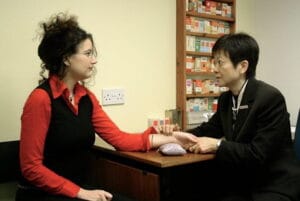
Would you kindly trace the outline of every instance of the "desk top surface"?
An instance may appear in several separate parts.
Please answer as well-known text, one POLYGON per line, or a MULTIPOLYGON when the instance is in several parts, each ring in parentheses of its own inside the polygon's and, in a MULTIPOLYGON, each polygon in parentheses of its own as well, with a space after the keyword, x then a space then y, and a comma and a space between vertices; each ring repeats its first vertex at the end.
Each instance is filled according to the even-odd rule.
POLYGON ((155 150, 152 150, 148 152, 130 152, 118 151, 111 149, 98 146, 95 146, 95 149, 99 151, 118 156, 138 161, 147 164, 163 168, 177 166, 199 162, 213 159, 216 156, 213 154, 198 154, 188 153, 184 155, 180 156, 165 156, 155 150))

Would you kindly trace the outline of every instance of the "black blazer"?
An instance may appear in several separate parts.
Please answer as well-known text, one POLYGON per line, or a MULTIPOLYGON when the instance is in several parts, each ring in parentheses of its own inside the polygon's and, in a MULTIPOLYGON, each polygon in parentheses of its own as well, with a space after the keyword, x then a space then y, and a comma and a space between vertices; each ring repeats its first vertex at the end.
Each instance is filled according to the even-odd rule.
POLYGON ((279 90, 263 82, 253 78, 248 81, 241 103, 241 108, 238 113, 234 128, 234 130, 232 124, 232 93, 229 91, 222 94, 219 98, 217 111, 209 121, 194 129, 189 131, 198 136, 207 136, 217 138, 225 137, 221 144, 216 154, 217 168, 228 179, 224 183, 224 185, 230 184, 232 190, 239 189, 251 194, 262 191, 281 193, 288 196, 294 200, 300 200, 300 167, 299 163, 296 159, 292 144, 290 128, 289 114, 287 111, 285 100, 279 90))

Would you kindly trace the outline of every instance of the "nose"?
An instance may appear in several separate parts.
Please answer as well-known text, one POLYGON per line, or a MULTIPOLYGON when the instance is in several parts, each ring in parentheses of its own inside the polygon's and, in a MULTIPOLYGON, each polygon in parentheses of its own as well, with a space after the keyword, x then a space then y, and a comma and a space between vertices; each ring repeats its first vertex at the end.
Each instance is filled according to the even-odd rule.
POLYGON ((97 62, 97 60, 95 56, 93 56, 91 62, 92 64, 96 64, 97 62))
POLYGON ((219 72, 219 68, 215 65, 212 63, 211 64, 211 68, 214 73, 218 73, 219 72))

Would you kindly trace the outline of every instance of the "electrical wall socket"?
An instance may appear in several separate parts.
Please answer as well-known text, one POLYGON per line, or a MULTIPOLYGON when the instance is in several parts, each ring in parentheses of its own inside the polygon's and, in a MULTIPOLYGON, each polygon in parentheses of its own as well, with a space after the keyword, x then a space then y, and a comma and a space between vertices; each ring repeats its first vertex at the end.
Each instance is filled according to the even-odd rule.
POLYGON ((114 88, 112 89, 102 89, 102 105, 109 105, 124 104, 125 102, 125 98, 124 89, 120 88, 114 88))

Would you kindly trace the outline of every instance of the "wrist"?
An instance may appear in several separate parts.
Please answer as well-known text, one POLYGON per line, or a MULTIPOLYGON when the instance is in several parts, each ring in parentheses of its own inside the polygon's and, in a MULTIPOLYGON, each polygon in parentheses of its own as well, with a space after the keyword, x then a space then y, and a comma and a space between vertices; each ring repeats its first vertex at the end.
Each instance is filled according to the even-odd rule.
POLYGON ((172 136, 164 136, 165 138, 164 137, 165 141, 164 144, 169 143, 173 143, 180 144, 180 142, 175 136, 171 135, 172 136))
POLYGON ((78 192, 76 197, 80 199, 83 199, 84 197, 84 189, 80 188, 78 192))

